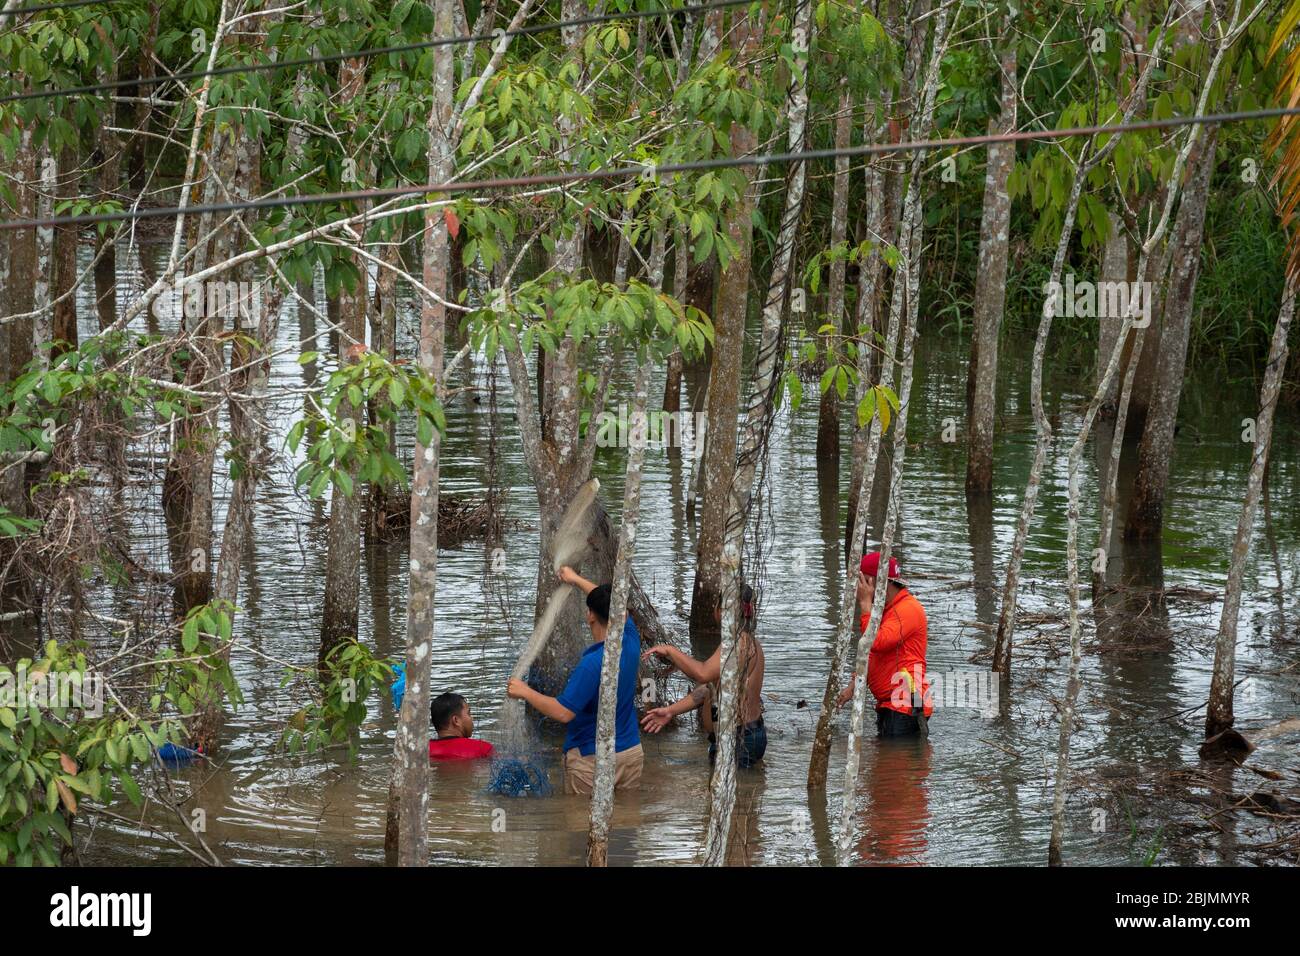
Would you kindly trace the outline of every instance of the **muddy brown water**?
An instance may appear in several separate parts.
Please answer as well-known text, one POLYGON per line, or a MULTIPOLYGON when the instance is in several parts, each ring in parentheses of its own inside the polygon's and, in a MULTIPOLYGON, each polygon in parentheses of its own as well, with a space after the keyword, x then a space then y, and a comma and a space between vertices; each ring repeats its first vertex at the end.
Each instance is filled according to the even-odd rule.
MULTIPOLYGON (((1194 592, 1221 590, 1250 456, 1240 420, 1256 415, 1257 392, 1196 375, 1183 398, 1164 541, 1163 585, 1176 591, 1162 604, 1127 592, 1109 601, 1104 634, 1095 629, 1085 583, 1086 649, 1064 855, 1072 863, 1160 863, 1248 863, 1262 861, 1248 846, 1277 838, 1271 823, 1240 813, 1200 842, 1167 840, 1174 824, 1197 826, 1197 807, 1174 801, 1116 803, 1085 783, 1117 776, 1142 781, 1178 768, 1197 768, 1203 712, 1161 720, 1205 702, 1221 602, 1194 592)), ((286 721, 304 702, 280 686, 282 671, 265 656, 305 666, 316 660, 327 508, 294 492, 282 435, 301 412, 302 396, 277 393, 271 405, 280 463, 260 489, 254 533, 246 544, 234 665, 246 703, 229 718, 216 759, 173 775, 206 820, 206 838, 222 860, 232 864, 380 864, 395 718, 387 693, 373 693, 355 761, 340 750, 312 756, 289 756, 277 745, 286 721)), ((1066 458, 1091 378, 1090 357, 1066 347, 1051 362, 1047 402, 1057 426, 1025 562, 1016 668, 1005 717, 971 708, 939 707, 924 744, 865 744, 855 803, 855 851, 861 863, 1041 864, 1046 858, 1060 698, 1069 646, 1064 620, 1066 458)), ((828 864, 839 805, 847 716, 837 716, 829 780, 830 810, 805 790, 806 770, 840 594, 849 440, 837 475, 819 474, 814 455, 817 402, 809 399, 795 414, 784 408, 772 440, 759 625, 767 656, 766 713, 770 745, 761 767, 740 773, 735 859, 755 864, 828 864)), ((930 673, 955 681, 986 672, 1000 587, 1033 447, 1027 341, 1004 343, 994 497, 987 512, 968 514, 964 491, 963 415, 967 343, 926 334, 919 346, 899 552, 906 574, 928 613, 930 673), (956 443, 943 441, 948 418, 956 425, 956 443)), ((532 626, 537 504, 524 466, 502 368, 500 475, 513 528, 505 539, 506 568, 493 583, 505 594, 505 616, 485 594, 484 544, 472 542, 440 552, 432 687, 469 697, 480 736, 492 741, 508 673, 532 626)), ((1258 517, 1240 617, 1238 728, 1260 727, 1300 712, 1296 586, 1300 535, 1298 416, 1284 409, 1275 433, 1268 519, 1258 517)), ((582 862, 588 811, 583 798, 507 799, 487 794, 487 764, 433 763, 429 836, 433 863, 543 865, 582 862)), ((705 740, 689 723, 660 735, 642 734, 646 755, 642 792, 617 806, 610 842, 611 863, 690 863, 701 849, 709 774, 705 740)), ((684 632, 693 578, 694 529, 684 518, 690 464, 654 448, 647 455, 635 569, 667 625, 684 632)), ((400 656, 404 624, 405 544, 393 539, 364 545, 360 632, 379 652, 400 656)), ((460 397, 449 410, 441 473, 444 492, 473 495, 484 491, 488 412, 483 391, 478 402, 460 397)), ((103 820, 82 830, 85 861, 100 864, 188 863, 190 858, 142 828, 103 820)), ((288 306, 282 323, 273 386, 301 390, 309 373, 296 363, 298 340, 329 354, 330 342, 288 306)), ((141 473, 134 488, 148 515, 124 531, 136 556, 165 567, 166 549, 154 478, 141 473)), ((1269 787, 1295 795, 1300 761, 1294 737, 1271 740, 1249 762, 1285 775, 1269 787)), ((623 450, 606 449, 597 458, 604 502, 615 516, 621 504, 623 450)), ((1149 554, 1111 559, 1111 580, 1160 580, 1149 554)), ((1087 461, 1082 549, 1096 540, 1096 450, 1087 461)), ((1225 771, 1227 784, 1246 794, 1263 781, 1244 768, 1225 771)), ((481 360, 458 377, 483 389, 487 376, 481 360)), ((407 306, 399 332, 409 347, 418 318, 407 306)), ((105 590, 96 594, 106 614, 121 606, 122 595, 105 590)), ((176 819, 154 808, 146 818, 175 833, 176 819)), ((558 792, 558 742, 553 741, 549 770, 558 792)), ((219 475, 218 529, 229 482, 219 475)))

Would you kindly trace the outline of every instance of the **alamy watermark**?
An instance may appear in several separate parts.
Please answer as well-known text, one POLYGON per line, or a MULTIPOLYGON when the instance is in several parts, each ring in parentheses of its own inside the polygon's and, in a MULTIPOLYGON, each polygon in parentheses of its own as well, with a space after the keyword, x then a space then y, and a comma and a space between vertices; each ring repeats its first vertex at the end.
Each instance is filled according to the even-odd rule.
POLYGON ((21 665, 14 671, 0 667, 0 706, 21 711, 33 706, 43 709, 57 709, 80 710, 87 717, 100 717, 104 714, 105 685, 101 676, 93 671, 31 672, 26 665, 21 665))
POLYGON ((898 706, 910 706, 913 689, 925 685, 925 704, 936 709, 968 709, 977 711, 983 718, 995 717, 999 714, 1000 684, 997 674, 989 670, 939 672, 931 671, 923 675, 918 664, 911 673, 900 671, 893 675, 891 702, 898 706))
POLYGON ((177 276, 171 288, 158 296, 151 305, 152 315, 161 320, 180 315, 187 319, 214 318, 234 319, 241 316, 247 324, 253 324, 261 317, 263 303, 260 284, 246 281, 189 280, 183 274, 177 276))
MULTIPOLYGON (((702 452, 707 421, 707 412, 670 412, 658 410, 646 412, 643 426, 646 431, 646 445, 648 449, 661 450, 668 447, 679 448, 690 458, 697 458, 702 452)), ((597 415, 595 421, 597 446, 601 448, 630 447, 634 430, 638 424, 635 413, 630 413, 626 403, 620 403, 616 411, 605 410, 597 415)))
POLYGON ((1151 323, 1153 294, 1152 283, 1143 281, 1076 281, 1074 273, 1067 273, 1064 283, 1051 281, 1044 284, 1043 291, 1053 316, 1096 318, 1122 318, 1132 314, 1134 328, 1147 328, 1151 323))

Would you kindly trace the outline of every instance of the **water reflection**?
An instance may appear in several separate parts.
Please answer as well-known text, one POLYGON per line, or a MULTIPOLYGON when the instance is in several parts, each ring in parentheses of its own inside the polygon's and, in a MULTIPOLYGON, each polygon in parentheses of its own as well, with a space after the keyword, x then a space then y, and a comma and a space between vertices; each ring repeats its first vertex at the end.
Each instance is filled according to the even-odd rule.
POLYGON ((861 863, 915 865, 922 862, 928 847, 928 829, 930 821, 930 776, 933 748, 928 738, 879 739, 864 742, 862 757, 862 779, 859 789, 858 831, 860 835, 855 847, 856 860, 861 863))
MULTIPOLYGON (((279 733, 303 701, 280 685, 283 662, 307 666, 314 660, 323 584, 325 504, 294 491, 282 435, 303 410, 302 390, 334 362, 311 312, 289 299, 272 372, 273 465, 262 483, 241 582, 234 668, 247 702, 227 722, 216 762, 176 773, 177 789, 207 813, 209 842, 224 861, 250 863, 380 863, 395 718, 386 694, 375 694, 357 754, 289 755, 278 746, 279 733), (323 353, 318 363, 297 364, 298 341, 323 353)), ((1056 435, 1025 557, 1021 613, 1047 623, 1021 626, 1003 721, 964 711, 938 714, 925 745, 865 740, 855 819, 857 857, 867 863, 1041 863, 1046 856, 1051 790, 1042 760, 1055 752, 1063 654, 1050 620, 1064 610, 1065 452, 1077 431, 1087 377, 1068 354, 1050 360, 1046 387, 1056 435)), ((1075 761, 1081 775, 1121 762, 1145 774, 1195 762, 1199 722, 1165 718, 1205 700, 1219 603, 1211 597, 1169 597, 1170 587, 1211 594, 1221 588, 1248 458, 1233 411, 1257 401, 1249 389, 1215 383, 1213 401, 1187 404, 1196 427, 1177 436, 1163 555, 1117 544, 1094 616, 1084 591, 1085 658, 1075 761)), ((766 656, 765 704, 770 743, 761 772, 740 774, 735 848, 741 863, 830 864, 843 770, 845 715, 835 717, 829 797, 810 796, 805 786, 813 711, 797 703, 820 700, 843 584, 850 448, 846 426, 836 482, 818 478, 815 401, 793 414, 784 408, 772 440, 770 543, 760 625, 766 656), (807 563, 796 573, 790 560, 801 547, 807 563)), ((898 551, 930 618, 929 662, 932 673, 987 667, 971 658, 990 642, 966 623, 995 624, 1001 585, 1033 446, 1027 351, 1004 350, 993 496, 966 502, 961 450, 932 440, 964 395, 967 350, 962 342, 927 334, 919 342, 905 485, 907 517, 898 551)), ((501 371, 496 474, 486 464, 492 431, 489 401, 458 400, 449 412, 442 475, 448 493, 477 495, 495 485, 510 523, 499 542, 472 541, 441 551, 432 668, 437 688, 467 695, 483 737, 493 739, 504 679, 531 624, 537 547, 536 500, 516 438, 507 376, 501 371), (506 561, 495 573, 492 550, 500 546, 506 561)), ((431 769, 430 858, 435 862, 570 866, 584 859, 588 805, 577 797, 502 802, 486 793, 486 766, 438 764, 431 769)), ((617 863, 690 863, 699 852, 708 804, 708 762, 702 738, 688 727, 648 739, 640 799, 616 806, 610 858, 617 863)), ((1274 443, 1264 535, 1250 557, 1238 665, 1244 673, 1274 671, 1290 637, 1274 626, 1288 600, 1282 579, 1294 580, 1300 518, 1279 504, 1297 499, 1300 456, 1294 411, 1282 408, 1274 443)), ((693 470, 684 456, 647 453, 636 567, 666 626, 684 634, 694 568, 695 526, 687 515, 693 470)), ((360 632, 379 653, 400 654, 405 627, 406 541, 401 537, 364 540, 360 632)), ((143 566, 166 568, 166 542, 149 467, 137 461, 128 491, 144 517, 115 535, 143 566)), ((91 863, 189 862, 142 827, 102 824, 86 855, 91 863)), ((1255 727, 1296 712, 1295 670, 1265 676, 1253 701, 1241 701, 1241 720, 1255 727)), ((1071 803, 1066 858, 1083 863, 1132 862, 1126 849, 1090 837, 1086 806, 1071 803)), ((1080 541, 1085 578, 1096 527, 1097 464, 1109 455, 1103 438, 1083 465, 1084 518, 1080 541)), ((624 452, 608 448, 596 461, 606 506, 618 512, 624 452)), ((878 542, 887 491, 888 437, 871 501, 868 543, 878 542)), ((398 352, 410 355, 417 310, 404 300, 397 316, 398 352)), ((130 591, 103 589, 96 610, 124 618, 132 612, 130 591)), ((495 369, 468 362, 457 378, 487 397, 495 369)), ((684 406, 700 408, 703 377, 688 366, 684 406)), ((1214 850, 1223 863, 1236 859, 1232 825, 1214 850)), ((215 524, 223 526, 228 481, 216 483, 215 524)), ((1241 768, 1227 768, 1224 788, 1248 793, 1241 768)), ((154 807, 150 822, 176 833, 176 816, 154 807)), ((1287 767, 1285 740, 1261 756, 1287 767)), ((616 405, 630 384, 623 374, 614 382, 616 405)), ((86 306, 84 336, 94 332, 94 310, 86 306)), ((409 457, 410 430, 398 436, 409 457)))

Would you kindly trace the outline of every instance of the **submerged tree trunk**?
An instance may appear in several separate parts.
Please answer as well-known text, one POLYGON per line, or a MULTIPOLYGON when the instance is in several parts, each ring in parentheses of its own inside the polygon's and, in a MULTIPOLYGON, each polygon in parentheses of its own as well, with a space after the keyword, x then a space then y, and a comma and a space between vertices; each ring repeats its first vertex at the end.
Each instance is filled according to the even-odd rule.
POLYGON ((624 491, 624 500, 599 688, 594 781, 591 803, 587 861, 589 866, 602 867, 607 865, 609 823, 613 811, 616 753, 616 715, 624 623, 627 617, 632 565, 634 554, 640 503, 642 471, 646 444, 648 383, 652 363, 648 360, 638 368, 634 388, 632 416, 629 425, 630 444, 624 491))
MULTIPOLYGON (((722 551, 736 456, 744 335, 751 270, 753 215, 759 192, 755 167, 743 167, 746 185, 743 197, 728 211, 726 228, 735 252, 719 277, 713 318, 714 339, 706 408, 707 436, 701 470, 703 497, 690 621, 691 638, 698 645, 707 646, 718 630, 712 617, 723 587, 722 551)), ((739 64, 750 64, 762 38, 745 7, 735 11, 731 37, 739 64)), ((741 156, 756 152, 757 142, 753 132, 738 122, 730 130, 730 155, 741 156)))
MULTIPOLYGON (((920 310, 921 253, 924 222, 921 190, 924 153, 913 154, 900 232, 902 272, 896 278, 890 309, 904 308, 898 414, 893 422, 894 434, 887 513, 882 534, 875 600, 867 624, 856 645, 855 680, 846 752, 841 811, 836 833, 836 860, 839 866, 849 865, 852 842, 854 812, 867 705, 867 659, 883 617, 890 559, 902 505, 902 480, 913 373, 914 346, 920 310)), ((925 75, 918 112, 917 136, 927 136, 933 122, 939 70, 950 39, 950 7, 942 6, 935 18, 932 49, 925 75)), ((841 620, 841 629, 851 632, 852 622, 841 620)), ((888 352, 883 360, 892 363, 896 356, 888 352)), ((864 513, 869 507, 869 498, 862 503, 864 513)))
MULTIPOLYGON (((348 466, 353 483, 353 492, 346 495, 336 483, 331 492, 324 593, 318 660, 322 675, 326 674, 329 656, 341 643, 357 637, 359 615, 361 535, 360 515, 362 496, 356 486, 357 467, 354 462, 348 466)), ((367 284, 368 269, 362 257, 353 255, 357 276, 355 289, 341 288, 338 294, 337 352, 340 367, 355 362, 365 346, 368 293, 367 284)), ((359 60, 346 60, 341 64, 339 82, 341 100, 346 104, 361 94, 365 83, 365 64, 359 60)), ((364 426, 362 410, 345 397, 338 407, 338 415, 345 425, 358 431, 364 426)), ((364 221, 358 228, 363 236, 365 230, 364 221)))
MULTIPOLYGON (((849 536, 846 544, 847 570, 851 583, 861 562, 869 527, 870 510, 883 432, 882 422, 877 409, 868 421, 855 429, 848 515, 849 536)), ((857 624, 855 588, 848 586, 844 595, 828 674, 813 740, 807 783, 810 790, 825 789, 831 741, 831 721, 843 671, 850 652, 853 628, 857 624)), ((872 253, 871 259, 862 269, 859 282, 858 345, 859 403, 870 387, 874 341, 874 306, 881 284, 880 266, 883 262, 877 253, 872 253)), ((895 357, 901 329, 904 283, 896 281, 892 293, 883 351, 886 360, 880 362, 879 385, 891 390, 895 380, 895 357)), ((878 223, 883 212, 880 192, 884 177, 880 170, 868 167, 868 192, 872 199, 867 221, 878 223)))
MULTIPOLYGON (((1065 697, 1061 710, 1061 720, 1053 801, 1052 824, 1048 853, 1048 865, 1057 866, 1063 863, 1064 812, 1070 772, 1070 748, 1079 689, 1082 648, 1081 623, 1079 611, 1079 579, 1078 542, 1080 466, 1085 446, 1109 385, 1121 362, 1125 338, 1134 324, 1139 303, 1130 300, 1118 341, 1110 356, 1101 381, 1084 414, 1081 427, 1068 455, 1067 508, 1067 588, 1071 650, 1065 697)), ((1156 250, 1162 247, 1174 204, 1178 197, 1189 156, 1196 147, 1203 127, 1192 126, 1165 182, 1166 191, 1161 213, 1143 244, 1137 272, 1145 275, 1156 250)), ((1235 14, 1229 30, 1217 47, 1196 106, 1198 115, 1206 113, 1210 94, 1226 53, 1249 22, 1239 23, 1235 14)))
MULTIPOLYGON (((968 452, 966 487, 967 493, 989 493, 992 489, 993 448, 999 328, 1005 304, 1005 284, 1007 268, 1011 203, 1007 183, 1015 163, 1015 143, 1006 142, 989 144, 980 236, 979 264, 976 281, 968 396, 968 452)), ((1005 22, 999 59, 1001 75, 1001 109, 999 117, 989 123, 990 133, 1010 133, 1016 129, 1018 92, 1017 77, 1016 34, 1009 19, 1005 22)))
MULTIPOLYGON (((1046 295, 1033 351, 1031 381, 1031 401, 1036 433, 1035 450, 1007 567, 991 668, 1005 677, 1010 675, 1011 656, 1016 620, 1020 568, 1035 508, 1041 478, 1052 436, 1052 429, 1044 408, 1042 390, 1043 361, 1054 315, 1054 296, 1046 295)), ((1114 136, 1093 153, 1094 138, 1089 136, 1081 153, 1065 209, 1048 285, 1060 286, 1082 189, 1089 173, 1108 158, 1121 140, 1114 136)), ((1129 122, 1141 103, 1157 62, 1163 36, 1163 30, 1155 32, 1157 37, 1146 65, 1139 76, 1121 122, 1129 122)), ((1173 12, 1172 5, 1165 13, 1166 22, 1173 12)))
MULTIPOLYGON (((763 312, 760 343, 741 444, 727 496, 728 506, 720 563, 721 579, 720 672, 716 727, 717 752, 710 789, 710 810, 704 850, 705 863, 712 866, 725 865, 735 802, 736 736, 740 674, 737 647, 737 628, 740 587, 745 572, 741 564, 743 537, 751 508, 755 508, 753 490, 758 467, 766 468, 768 445, 775 409, 795 241, 805 193, 806 163, 796 162, 788 170, 785 200, 763 312)), ((798 0, 794 13, 791 44, 796 58, 787 99, 789 114, 788 148, 793 154, 804 148, 808 108, 807 54, 812 32, 812 0, 798 0)))
MULTIPOLYGON (((839 435, 840 430, 838 394, 833 383, 822 393, 819 405, 816 456, 818 463, 838 463, 840 450, 839 435)), ((849 155, 836 156, 831 218, 830 246, 837 250, 846 241, 848 212, 849 172, 849 155)), ((842 331, 847 324, 844 314, 846 261, 838 253, 831 262, 829 280, 828 322, 842 331)), ((852 118, 852 101, 846 76, 842 80, 835 129, 835 149, 846 150, 851 142, 852 118)))
POLYGON ((1132 495, 1129 499, 1125 538, 1151 540, 1159 538, 1163 524, 1163 508, 1190 335, 1196 286, 1199 273, 1210 181, 1215 164, 1217 139, 1215 126, 1207 129, 1201 154, 1194 162, 1192 176, 1179 209, 1170 269, 1169 287, 1165 297, 1155 388, 1138 452, 1138 460, 1132 495))
POLYGON ((1295 282, 1291 280, 1286 287, 1273 336, 1260 395, 1260 410, 1254 425, 1255 437, 1242 510, 1232 547, 1216 646, 1206 721, 1206 739, 1211 738, 1231 728, 1234 722, 1234 704, 1233 700, 1237 623, 1245 569, 1253 528, 1254 516, 1266 475, 1275 413, 1287 364, 1289 330, 1295 313, 1297 290, 1295 282))
MULTIPOLYGON (((406 685, 395 743, 395 782, 399 832, 398 861, 401 866, 427 865, 428 777, 428 747, 432 645, 435 631, 435 603, 438 554, 438 517, 441 435, 434 427, 428 445, 416 439, 411 492, 410 537, 410 583, 408 592, 405 665, 406 685)), ((446 312, 449 277, 449 233, 441 209, 426 209, 424 219, 422 282, 433 294, 422 297, 418 362, 420 371, 442 386, 444 366, 446 312)), ((445 182, 455 174, 455 157, 452 133, 454 94, 454 49, 445 45, 434 52, 434 100, 428 122, 429 144, 428 182, 445 182)), ((448 38, 455 32, 454 0, 435 0, 434 38, 448 38)))

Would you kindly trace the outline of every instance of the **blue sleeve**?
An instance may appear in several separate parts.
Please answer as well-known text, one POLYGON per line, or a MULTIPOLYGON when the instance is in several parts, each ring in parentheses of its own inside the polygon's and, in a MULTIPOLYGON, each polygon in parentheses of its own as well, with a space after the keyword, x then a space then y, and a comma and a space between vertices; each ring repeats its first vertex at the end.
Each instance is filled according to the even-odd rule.
POLYGON ((630 668, 634 678, 639 670, 641 647, 641 637, 630 613, 626 619, 622 641, 621 668, 626 669, 630 668))
POLYGON ((596 699, 599 691, 600 659, 595 654, 583 657, 573 671, 565 688, 557 698, 558 703, 575 714, 582 712, 590 707, 596 699))

